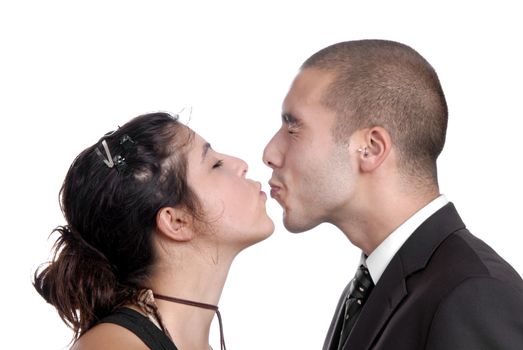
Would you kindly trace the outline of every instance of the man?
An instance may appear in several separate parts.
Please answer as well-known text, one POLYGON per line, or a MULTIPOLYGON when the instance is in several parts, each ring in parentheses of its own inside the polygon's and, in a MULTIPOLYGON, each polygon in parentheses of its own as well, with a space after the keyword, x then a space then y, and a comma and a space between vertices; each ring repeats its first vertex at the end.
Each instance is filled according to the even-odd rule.
POLYGON ((270 181, 271 195, 284 208, 283 223, 290 232, 304 232, 324 222, 334 223, 362 253, 361 265, 354 279, 343 292, 322 349, 432 349, 523 349, 523 282, 518 274, 488 246, 468 231, 454 207, 438 190, 436 160, 444 145, 447 123, 447 106, 437 75, 428 62, 409 46, 379 39, 336 43, 316 53, 303 64, 283 103, 282 125, 264 150, 264 162, 274 170, 270 181))

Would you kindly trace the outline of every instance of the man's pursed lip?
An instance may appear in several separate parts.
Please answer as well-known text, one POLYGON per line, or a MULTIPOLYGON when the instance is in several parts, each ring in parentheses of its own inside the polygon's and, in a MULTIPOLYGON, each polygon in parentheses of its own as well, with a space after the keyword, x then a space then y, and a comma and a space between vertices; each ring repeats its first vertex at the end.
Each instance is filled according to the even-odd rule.
POLYGON ((279 191, 281 187, 275 184, 276 183, 269 182, 269 185, 271 189, 270 192, 271 197, 274 198, 277 196, 279 191))

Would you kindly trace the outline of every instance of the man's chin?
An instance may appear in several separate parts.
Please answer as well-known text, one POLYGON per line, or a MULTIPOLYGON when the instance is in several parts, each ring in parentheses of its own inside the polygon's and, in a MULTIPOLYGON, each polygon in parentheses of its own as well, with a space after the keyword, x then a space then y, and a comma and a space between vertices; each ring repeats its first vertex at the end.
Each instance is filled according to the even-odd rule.
POLYGON ((311 229, 317 225, 311 225, 308 223, 303 222, 294 218, 284 209, 283 214, 283 224, 286 230, 292 233, 299 233, 310 230, 311 229))

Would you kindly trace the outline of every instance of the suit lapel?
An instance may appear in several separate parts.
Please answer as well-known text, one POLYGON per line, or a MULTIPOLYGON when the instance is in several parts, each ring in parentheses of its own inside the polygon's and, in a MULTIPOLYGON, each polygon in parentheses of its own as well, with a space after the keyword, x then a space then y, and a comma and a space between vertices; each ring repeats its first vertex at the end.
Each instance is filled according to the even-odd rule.
POLYGON ((426 220, 423 224, 418 227, 393 258, 387 267, 367 301, 350 335, 344 345, 343 349, 356 349, 360 350, 369 349, 377 339, 402 300, 408 296, 406 280, 415 272, 424 269, 437 247, 452 233, 465 227, 453 204, 448 203, 426 220))

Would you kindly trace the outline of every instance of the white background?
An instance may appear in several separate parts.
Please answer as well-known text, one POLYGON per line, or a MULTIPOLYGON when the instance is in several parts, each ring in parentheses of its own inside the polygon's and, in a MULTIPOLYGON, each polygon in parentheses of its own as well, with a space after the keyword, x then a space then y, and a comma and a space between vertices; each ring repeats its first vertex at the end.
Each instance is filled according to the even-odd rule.
MULTIPOLYGON (((54 227, 64 223, 58 206, 58 190, 69 165, 79 152, 114 127, 141 113, 160 110, 176 112, 185 107, 193 107, 190 126, 213 144, 214 149, 241 157, 250 164, 250 177, 262 181, 266 190, 270 172, 261 162, 262 149, 279 126, 281 102, 301 62, 319 49, 339 41, 367 38, 391 39, 411 45, 435 66, 446 94, 450 112, 447 143, 439 162, 441 190, 457 207, 470 230, 491 245, 522 274, 523 258, 520 246, 523 187, 521 147, 523 62, 521 13, 515 2, 441 1, 277 1, 61 1, 1 1, 0 6, 0 139, 2 226, 0 233, 2 348, 59 349, 66 347, 72 333, 62 324, 53 308, 45 303, 31 287, 31 275, 38 264, 46 260, 52 242, 46 238, 54 227)), ((233 266, 220 303, 228 349, 320 349, 340 292, 352 275, 360 254, 336 228, 326 225, 296 236, 282 229, 280 207, 271 199, 267 209, 277 224, 274 236, 242 253, 233 266)), ((219 349, 217 327, 212 327, 211 344, 219 349)))

